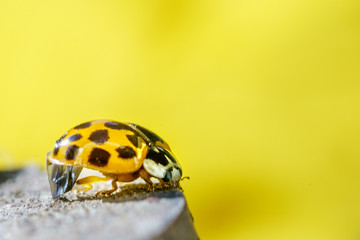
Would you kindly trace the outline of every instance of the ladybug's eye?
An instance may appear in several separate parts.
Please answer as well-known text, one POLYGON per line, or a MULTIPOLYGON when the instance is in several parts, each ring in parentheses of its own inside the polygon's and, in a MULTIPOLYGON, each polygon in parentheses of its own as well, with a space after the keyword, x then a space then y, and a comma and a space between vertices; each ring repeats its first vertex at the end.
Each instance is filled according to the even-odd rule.
POLYGON ((172 176, 172 171, 171 173, 172 169, 173 168, 171 168, 167 170, 164 178, 161 179, 166 182, 167 182, 171 180, 172 176))

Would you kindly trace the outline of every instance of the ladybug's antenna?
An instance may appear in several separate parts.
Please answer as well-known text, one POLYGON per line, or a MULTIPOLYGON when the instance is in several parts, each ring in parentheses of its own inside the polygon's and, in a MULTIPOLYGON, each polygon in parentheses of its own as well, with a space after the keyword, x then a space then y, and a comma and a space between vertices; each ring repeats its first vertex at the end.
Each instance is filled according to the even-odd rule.
POLYGON ((184 176, 186 177, 183 177, 179 180, 182 181, 185 179, 191 180, 190 179, 190 177, 188 176, 184 176))

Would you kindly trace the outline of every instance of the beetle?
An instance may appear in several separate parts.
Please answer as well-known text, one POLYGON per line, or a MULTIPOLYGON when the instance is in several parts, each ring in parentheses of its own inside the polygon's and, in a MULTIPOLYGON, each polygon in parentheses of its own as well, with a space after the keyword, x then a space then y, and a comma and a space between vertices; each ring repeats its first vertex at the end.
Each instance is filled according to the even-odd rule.
POLYGON ((95 196, 111 194, 118 189, 117 182, 131 182, 141 177, 149 186, 149 190, 153 188, 152 178, 158 179, 161 185, 170 185, 177 188, 182 175, 182 169, 179 163, 176 159, 169 146, 165 141, 153 132, 139 125, 131 123, 125 123, 109 120, 94 120, 77 125, 72 128, 56 141, 54 147, 47 155, 47 167, 50 186, 53 198, 56 198, 71 190, 75 183, 84 187, 84 191, 91 189, 93 183, 100 181, 105 181, 112 180, 112 189, 98 192, 95 196), (83 167, 90 169, 96 170, 102 173, 105 177, 90 176, 77 180, 77 179, 83 167))

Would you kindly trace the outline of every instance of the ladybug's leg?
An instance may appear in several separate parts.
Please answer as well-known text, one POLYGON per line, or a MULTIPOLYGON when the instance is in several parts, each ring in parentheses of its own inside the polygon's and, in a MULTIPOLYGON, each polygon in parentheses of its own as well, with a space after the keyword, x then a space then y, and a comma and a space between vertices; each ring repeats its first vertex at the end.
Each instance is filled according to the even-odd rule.
POLYGON ((139 171, 139 177, 143 179, 148 185, 148 190, 151 191, 154 189, 154 185, 150 178, 153 177, 144 169, 142 167, 139 171))
POLYGON ((100 195, 105 195, 110 194, 117 190, 118 188, 117 182, 118 180, 119 179, 115 178, 111 181, 113 182, 111 183, 113 188, 110 190, 106 190, 97 192, 95 196, 98 197, 100 195))
POLYGON ((138 178, 139 177, 138 174, 121 174, 119 175, 110 175, 109 178, 111 177, 113 179, 112 183, 112 187, 114 187, 110 190, 99 191, 96 195, 97 196, 101 195, 105 195, 110 194, 117 190, 119 188, 117 184, 117 182, 131 182, 138 178))
POLYGON ((89 176, 81 179, 77 180, 76 184, 80 185, 84 187, 84 189, 74 189, 71 191, 75 191, 75 190, 79 191, 86 192, 91 189, 92 189, 92 184, 101 181, 107 181, 111 179, 110 177, 103 177, 93 176, 89 176))
POLYGON ((157 179, 159 180, 159 184, 161 188, 171 188, 172 186, 172 182, 165 182, 161 179, 157 179))

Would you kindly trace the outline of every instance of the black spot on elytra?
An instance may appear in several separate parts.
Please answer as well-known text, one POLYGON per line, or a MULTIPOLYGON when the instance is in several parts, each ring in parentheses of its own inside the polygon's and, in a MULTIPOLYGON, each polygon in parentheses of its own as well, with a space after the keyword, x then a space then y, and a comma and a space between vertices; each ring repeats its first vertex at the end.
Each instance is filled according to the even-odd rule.
POLYGON ((165 175, 164 178, 162 178, 163 181, 168 182, 170 179, 171 181, 172 176, 172 172, 173 168, 171 168, 167 170, 165 175))
POLYGON ((169 161, 167 160, 163 151, 156 152, 154 149, 149 149, 149 151, 146 157, 148 159, 150 159, 157 163, 162 165, 164 166, 168 165, 169 161))
POLYGON ((136 156, 136 153, 131 147, 127 146, 121 146, 115 150, 119 153, 118 157, 121 158, 132 158, 136 156))
POLYGON ((59 149, 60 145, 59 147, 61 141, 66 137, 67 133, 67 131, 65 134, 56 141, 55 146, 53 150, 54 157, 55 156, 58 154, 59 149))
POLYGON ((80 134, 76 134, 71 136, 67 139, 71 142, 73 142, 78 140, 82 138, 82 135, 80 134))
POLYGON ((93 132, 92 132, 88 139, 95 143, 100 144, 102 144, 106 142, 109 138, 108 134, 108 130, 97 130, 93 132))
POLYGON ((90 122, 87 122, 80 124, 73 128, 76 129, 80 129, 89 128, 87 127, 91 126, 92 123, 90 122))
POLYGON ((105 150, 104 150, 100 148, 94 148, 90 154, 89 157, 88 161, 93 165, 97 166, 102 167, 107 165, 110 157, 110 153, 105 150))
POLYGON ((105 127, 112 129, 120 130, 124 129, 122 130, 132 130, 132 128, 125 124, 117 122, 107 122, 103 125, 105 125, 105 127))
POLYGON ((77 145, 70 145, 67 149, 65 156, 66 160, 74 160, 78 152, 79 148, 77 145))
POLYGON ((138 142, 138 137, 135 135, 126 135, 129 141, 137 148, 139 143, 138 142))

